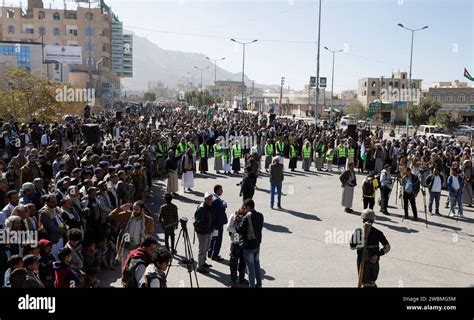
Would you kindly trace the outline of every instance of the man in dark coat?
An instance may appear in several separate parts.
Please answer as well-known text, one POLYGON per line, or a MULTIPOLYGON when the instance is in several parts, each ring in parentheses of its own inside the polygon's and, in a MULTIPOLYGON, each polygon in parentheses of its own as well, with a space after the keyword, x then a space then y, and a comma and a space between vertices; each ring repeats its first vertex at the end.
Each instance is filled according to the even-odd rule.
POLYGON ((214 192, 212 206, 214 209, 213 211, 214 215, 213 219, 214 229, 214 233, 212 236, 210 246, 208 253, 208 257, 217 262, 222 262, 224 259, 219 255, 222 243, 223 233, 223 228, 228 222, 226 211, 227 203, 220 198, 223 193, 223 189, 221 185, 216 185, 214 188, 214 192))

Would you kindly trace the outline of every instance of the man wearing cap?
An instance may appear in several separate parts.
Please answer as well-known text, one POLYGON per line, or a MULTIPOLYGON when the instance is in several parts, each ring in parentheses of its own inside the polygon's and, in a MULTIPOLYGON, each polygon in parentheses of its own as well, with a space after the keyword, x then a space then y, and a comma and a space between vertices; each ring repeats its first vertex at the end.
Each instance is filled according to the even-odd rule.
POLYGON ((24 183, 21 189, 20 194, 21 192, 20 204, 24 205, 32 203, 34 194, 35 194, 35 186, 33 183, 29 182, 28 183, 24 183))
POLYGON ((67 177, 66 177, 62 179, 57 183, 56 195, 58 204, 59 203, 60 203, 63 197, 67 196, 67 191, 70 185, 70 179, 67 177))
POLYGON ((381 189, 381 213, 386 214, 384 215, 389 215, 388 208, 389 199, 391 191, 393 186, 392 182, 391 173, 390 175, 391 164, 387 163, 388 164, 385 164, 384 168, 381 173, 380 179, 381 189))
POLYGON ((386 254, 390 251, 390 245, 384 234, 373 226, 375 219, 375 214, 373 210, 369 209, 365 209, 362 213, 361 217, 365 227, 356 229, 352 236, 350 247, 353 250, 357 250, 357 270, 363 269, 362 279, 359 279, 363 288, 377 288, 376 282, 380 267, 379 265, 380 257, 386 254), (380 243, 384 247, 380 249, 380 243))
POLYGON ((212 206, 213 200, 213 194, 207 191, 204 196, 204 202, 200 204, 195 213, 194 217, 195 219, 194 224, 195 232, 196 232, 199 244, 198 259, 198 267, 197 271, 204 274, 208 273, 210 272, 206 269, 212 266, 206 263, 206 258, 210 245, 211 236, 213 225, 214 210, 212 206))
POLYGON ((284 179, 284 169, 283 164, 280 163, 280 158, 281 157, 277 156, 273 158, 273 162, 270 168, 270 172, 269 176, 270 180, 270 206, 272 210, 274 206, 274 202, 275 190, 277 193, 277 204, 279 209, 281 209, 281 199, 282 187, 282 183, 284 179))

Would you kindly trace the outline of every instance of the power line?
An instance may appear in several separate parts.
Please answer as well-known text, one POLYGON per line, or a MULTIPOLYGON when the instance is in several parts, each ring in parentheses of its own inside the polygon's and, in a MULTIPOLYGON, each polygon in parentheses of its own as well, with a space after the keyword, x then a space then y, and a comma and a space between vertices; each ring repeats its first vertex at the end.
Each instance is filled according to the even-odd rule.
MULTIPOLYGON (((195 37, 211 38, 220 39, 224 39, 228 40, 232 38, 232 36, 223 36, 203 34, 193 33, 182 32, 163 30, 154 29, 148 28, 138 27, 126 25, 126 28, 134 29, 139 30, 159 33, 179 35, 195 37)), ((258 38, 259 42, 264 42, 285 43, 289 43, 310 44, 314 44, 317 42, 311 41, 306 41, 284 40, 266 39, 262 39, 258 38)), ((257 38, 253 38, 233 37, 242 40, 251 41, 257 38)))

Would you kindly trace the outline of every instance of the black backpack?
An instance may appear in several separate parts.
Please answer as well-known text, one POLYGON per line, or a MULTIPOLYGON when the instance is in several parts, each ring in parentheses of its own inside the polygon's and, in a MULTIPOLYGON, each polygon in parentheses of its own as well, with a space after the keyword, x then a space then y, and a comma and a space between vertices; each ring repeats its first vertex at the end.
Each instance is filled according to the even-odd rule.
POLYGON ((370 197, 374 195, 374 191, 373 180, 367 178, 364 182, 362 187, 363 195, 363 196, 367 196, 370 197))

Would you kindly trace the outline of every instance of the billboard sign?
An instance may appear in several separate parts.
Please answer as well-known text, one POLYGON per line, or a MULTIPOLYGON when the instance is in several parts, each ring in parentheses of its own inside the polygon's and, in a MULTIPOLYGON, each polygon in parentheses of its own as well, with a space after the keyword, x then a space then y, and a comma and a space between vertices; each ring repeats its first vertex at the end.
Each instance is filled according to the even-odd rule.
POLYGON ((74 46, 61 46, 45 45, 44 50, 45 62, 54 62, 64 64, 83 64, 82 55, 82 47, 74 46))

